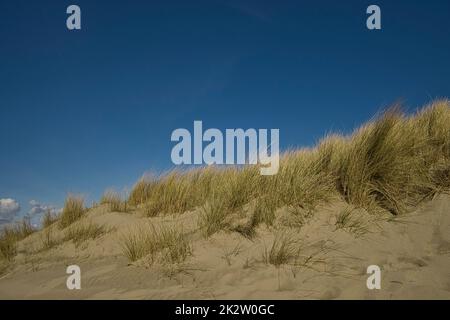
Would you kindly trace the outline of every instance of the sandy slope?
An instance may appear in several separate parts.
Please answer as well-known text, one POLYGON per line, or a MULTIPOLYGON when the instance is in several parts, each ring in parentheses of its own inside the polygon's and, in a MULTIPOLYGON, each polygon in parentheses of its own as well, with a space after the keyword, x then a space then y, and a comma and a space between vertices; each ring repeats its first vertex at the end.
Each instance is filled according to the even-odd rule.
POLYGON ((258 227, 256 238, 249 240, 238 233, 220 232, 205 241, 196 230, 196 211, 173 217, 141 218, 139 213, 109 213, 102 207, 89 212, 89 219, 111 227, 111 232, 95 240, 87 242, 77 248, 70 242, 66 242, 53 249, 40 252, 36 249, 39 245, 41 234, 35 234, 22 242, 14 267, 0 276, 0 299, 41 299, 45 298, 68 299, 108 299, 112 298, 129 299, 177 299, 182 298, 205 299, 250 299, 259 298, 282 299, 410 299, 419 298, 450 299, 450 195, 441 195, 416 210, 397 219, 370 216, 362 210, 356 213, 359 228, 336 229, 335 223, 337 214, 345 207, 344 203, 337 202, 320 209, 300 229, 289 222, 292 218, 286 210, 279 211, 276 226, 292 226, 282 228, 280 232, 293 232, 299 240, 300 256, 296 264, 284 265, 278 268, 263 261, 263 254, 266 248, 270 248, 276 232, 275 228, 258 227), (169 267, 156 264, 149 265, 141 261, 131 266, 122 254, 119 242, 120 235, 133 226, 140 224, 145 220, 151 220, 158 224, 176 220, 191 235, 193 243, 193 255, 182 265, 169 267), (66 287, 66 265, 78 264, 82 271, 82 289, 70 291, 66 287), (366 286, 366 267, 372 264, 380 266, 382 270, 382 290, 368 290, 366 286))

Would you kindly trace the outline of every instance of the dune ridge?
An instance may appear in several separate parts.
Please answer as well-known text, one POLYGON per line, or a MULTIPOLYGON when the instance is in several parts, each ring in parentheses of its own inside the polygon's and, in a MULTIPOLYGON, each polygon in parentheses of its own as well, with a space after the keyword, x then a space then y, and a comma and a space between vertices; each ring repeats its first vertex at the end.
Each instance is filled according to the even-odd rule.
POLYGON ((154 178, 141 178, 127 197, 109 189, 97 204, 87 208, 82 197, 68 196, 61 216, 45 215, 41 230, 34 230, 25 220, 19 225, 5 228, 0 235, 0 297, 9 299, 26 298, 204 298, 286 298, 290 299, 311 298, 325 299, 342 298, 392 299, 401 298, 450 299, 450 262, 450 101, 439 99, 410 116, 403 114, 399 106, 394 106, 347 136, 335 134, 325 137, 314 148, 288 151, 282 154, 278 175, 262 177, 257 166, 219 168, 211 166, 192 170, 176 170, 154 178), (65 286, 65 265, 79 264, 83 271, 83 290, 69 291, 65 286), (365 268, 371 264, 378 264, 383 271, 382 290, 367 290, 365 268))

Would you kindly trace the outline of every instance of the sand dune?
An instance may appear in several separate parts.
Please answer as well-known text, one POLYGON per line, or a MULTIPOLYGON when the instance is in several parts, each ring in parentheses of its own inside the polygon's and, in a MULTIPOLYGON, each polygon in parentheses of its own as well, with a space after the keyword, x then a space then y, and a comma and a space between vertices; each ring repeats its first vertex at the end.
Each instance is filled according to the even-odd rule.
POLYGON ((221 231, 206 240, 198 233, 196 221, 199 212, 195 211, 180 215, 149 218, 139 214, 108 212, 103 205, 91 210, 84 219, 107 227, 108 232, 93 240, 85 241, 76 247, 72 241, 66 241, 50 249, 41 251, 36 244, 41 242, 42 231, 34 234, 21 242, 14 265, 4 272, 0 279, 0 298, 7 299, 184 299, 411 299, 450 299, 450 195, 440 195, 431 201, 424 203, 416 210, 398 217, 371 215, 361 209, 357 209, 357 214, 351 216, 352 223, 336 223, 347 204, 337 201, 322 207, 311 217, 306 217, 304 223, 292 223, 298 217, 284 208, 277 211, 277 219, 273 227, 258 226, 256 234, 251 240, 238 233, 221 231), (131 229, 148 221, 156 225, 175 223, 182 226, 192 244, 192 254, 182 263, 170 265, 147 261, 143 258, 132 264, 124 257, 120 243, 121 236, 131 229), (291 244, 300 250, 295 259, 277 267, 265 261, 264 254, 270 249, 274 239, 279 233, 296 235, 291 244), (82 290, 68 290, 66 286, 66 266, 77 263, 81 268, 82 290), (378 265, 382 271, 381 290, 369 290, 366 286, 366 267, 373 264, 378 265))
POLYGON ((69 196, 59 217, 45 216, 42 229, 37 231, 24 221, 20 225, 3 230, 0 236, 0 297, 11 299, 77 299, 136 299, 220 299, 450 299, 450 101, 442 100, 433 103, 409 117, 394 107, 348 136, 337 135, 327 136, 315 148, 290 151, 282 154, 279 173, 273 176, 262 176, 256 166, 225 168, 208 167, 185 171, 174 171, 153 179, 139 181, 126 198, 115 192, 106 192, 98 204, 86 209, 82 198, 69 196), (66 286, 66 267, 77 264, 81 269, 81 290, 68 290, 66 286), (381 288, 369 290, 367 286, 367 267, 377 265, 381 271, 381 288))

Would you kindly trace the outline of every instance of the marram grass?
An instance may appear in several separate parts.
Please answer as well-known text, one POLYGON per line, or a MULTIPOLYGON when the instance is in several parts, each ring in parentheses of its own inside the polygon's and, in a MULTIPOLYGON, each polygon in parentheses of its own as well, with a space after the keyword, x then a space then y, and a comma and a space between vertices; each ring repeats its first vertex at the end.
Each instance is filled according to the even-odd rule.
POLYGON ((309 210, 314 210, 318 204, 340 197, 354 206, 364 208, 371 212, 385 211, 395 215, 401 214, 425 199, 450 188, 450 104, 448 100, 441 100, 433 103, 410 117, 402 113, 399 107, 393 107, 347 136, 337 134, 324 137, 315 148, 288 151, 281 155, 279 172, 272 176, 260 176, 257 166, 217 168, 213 166, 187 171, 174 171, 157 178, 140 180, 132 190, 128 200, 130 204, 144 207, 148 215, 181 213, 198 208, 203 208, 202 226, 208 235, 224 225, 216 220, 225 215, 234 213, 253 201, 265 204, 263 208, 257 206, 262 221, 270 224, 275 210, 283 206, 298 207, 309 210), (213 224, 209 228, 203 225, 209 221, 213 224), (217 204, 217 208, 210 207, 217 204))
MULTIPOLYGON (((218 167, 210 166, 192 170, 175 170, 159 177, 141 179, 134 187, 127 200, 113 192, 106 192, 101 202, 109 205, 112 211, 128 212, 131 207, 142 211, 148 216, 179 214, 192 210, 199 210, 198 225, 204 236, 208 237, 221 230, 238 231, 250 238, 258 224, 272 225, 276 217, 277 208, 287 207, 291 210, 312 213, 321 204, 340 198, 355 208, 363 208, 372 213, 387 213, 398 215, 412 209, 424 200, 450 190, 450 101, 440 99, 412 115, 406 115, 397 107, 393 107, 346 136, 337 134, 326 136, 313 148, 287 151, 280 156, 280 167, 278 173, 272 176, 261 176, 257 166, 234 167, 218 167), (249 218, 246 224, 231 227, 230 218, 245 215, 249 218)), ((152 227, 144 231, 124 237, 122 244, 125 255, 133 261, 164 250, 166 259, 174 262, 183 261, 191 252, 190 246, 182 232, 175 228, 161 229, 152 227)), ((0 262, 5 263, 12 261, 17 253, 16 243, 35 231, 27 221, 21 224, 0 230, 0 262)), ((55 221, 60 229, 67 228, 85 216, 87 211, 82 197, 69 196, 59 217, 46 216, 43 223, 48 230, 55 221)), ((91 225, 83 229, 74 226, 66 231, 75 240, 95 237, 104 231, 91 225)), ((349 218, 344 211, 340 222, 344 228, 349 222, 349 218)), ((273 260, 274 264, 286 255, 275 255, 273 260)))

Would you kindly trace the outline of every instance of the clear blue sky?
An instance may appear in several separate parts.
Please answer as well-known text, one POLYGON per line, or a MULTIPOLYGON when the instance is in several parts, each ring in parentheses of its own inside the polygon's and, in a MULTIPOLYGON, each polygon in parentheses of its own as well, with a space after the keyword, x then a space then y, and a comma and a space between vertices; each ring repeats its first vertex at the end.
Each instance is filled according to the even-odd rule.
POLYGON ((12 198, 20 204, 22 215, 28 212, 30 199, 49 205, 61 206, 68 192, 82 193, 95 201, 106 188, 131 186, 145 171, 162 171, 171 167, 170 152, 173 145, 169 136, 175 128, 192 128, 193 120, 202 120, 205 127, 228 128, 280 128, 280 148, 311 145, 329 131, 348 132, 371 117, 381 108, 398 100, 404 101, 408 109, 412 110, 433 99, 450 95, 450 1, 378 1, 215 1, 125 1, 61 0, 47 1, 1 0, 0 8, 0 199, 12 198), (69 31, 66 27, 66 7, 71 4, 80 5, 82 13, 82 31, 69 31), (382 31, 369 31, 366 27, 366 7, 371 4, 380 5, 382 13, 382 31))

